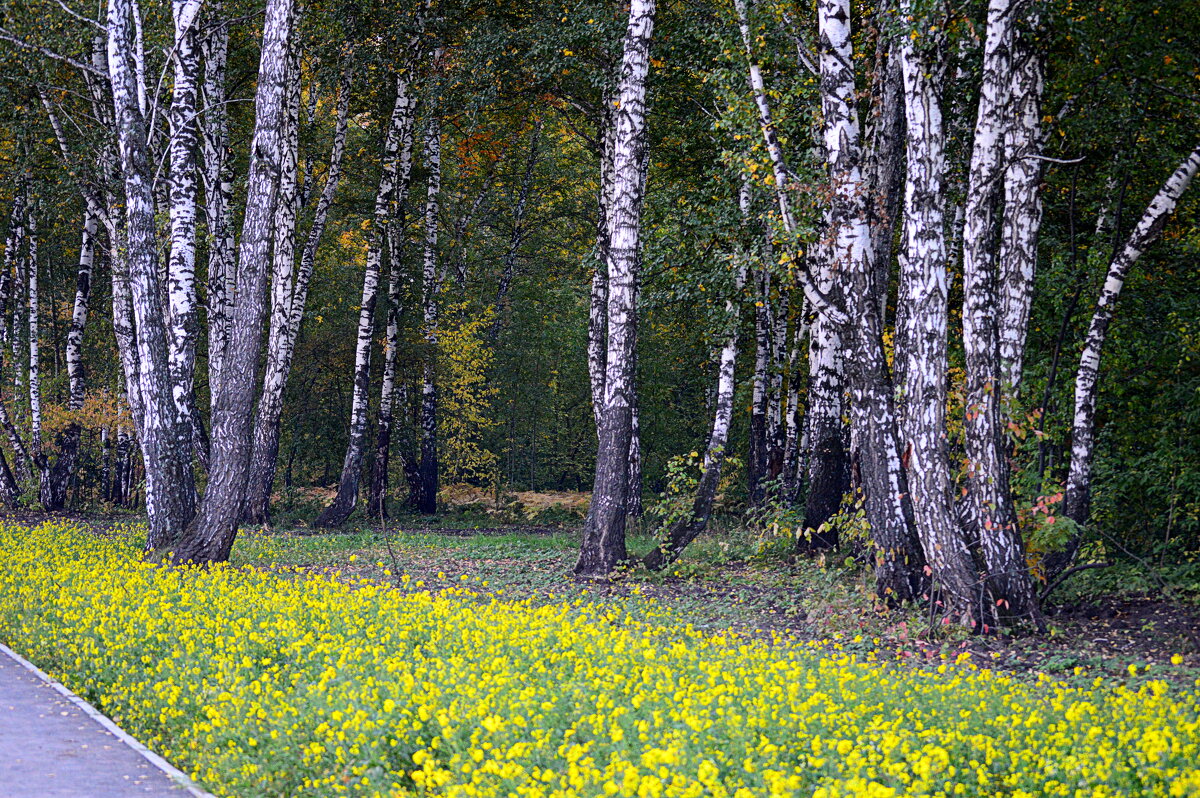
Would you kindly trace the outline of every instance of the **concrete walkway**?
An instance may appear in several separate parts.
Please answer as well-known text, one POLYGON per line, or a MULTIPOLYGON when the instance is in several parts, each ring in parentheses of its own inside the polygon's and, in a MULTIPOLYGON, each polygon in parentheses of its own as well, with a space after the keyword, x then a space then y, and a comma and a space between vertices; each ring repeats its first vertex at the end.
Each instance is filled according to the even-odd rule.
POLYGON ((189 784, 179 783, 182 775, 133 740, 87 704, 19 658, 6 647, 0 646, 0 798, 184 798, 207 795, 189 784))

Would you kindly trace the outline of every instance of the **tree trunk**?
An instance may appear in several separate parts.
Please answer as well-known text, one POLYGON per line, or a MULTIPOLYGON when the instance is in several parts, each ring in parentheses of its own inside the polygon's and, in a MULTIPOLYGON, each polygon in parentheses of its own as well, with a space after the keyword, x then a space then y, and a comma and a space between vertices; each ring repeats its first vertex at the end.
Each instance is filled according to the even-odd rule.
MULTIPOLYGON (((246 520, 262 524, 269 523, 271 491, 277 467, 283 399, 303 315, 317 250, 327 222, 329 208, 338 188, 344 156, 349 114, 350 71, 347 67, 343 75, 337 98, 336 120, 328 169, 294 280, 284 283, 287 289, 282 316, 278 304, 273 302, 268 339, 268 354, 261 395, 255 416, 250 475, 246 505, 246 520)), ((276 260, 275 265, 285 267, 276 260)))
POLYGON ((438 302, 437 266, 438 220, 441 180, 441 133, 440 120, 435 115, 429 122, 425 146, 425 159, 428 176, 425 215, 425 233, 422 294, 423 306, 424 338, 427 348, 424 366, 419 411, 419 471, 418 512, 430 515, 436 513, 439 484, 437 446, 437 391, 436 378, 438 302))
POLYGON ((214 399, 210 461, 210 478, 203 502, 175 551, 175 562, 227 561, 244 510, 252 439, 251 430, 256 370, 248 365, 258 362, 266 312, 265 292, 278 176, 281 169, 281 144, 290 40, 293 35, 294 0, 268 0, 263 27, 262 48, 255 101, 256 113, 241 239, 239 245, 237 292, 227 355, 229 364, 244 364, 239 368, 229 368, 214 399))
POLYGON ((205 111, 202 115, 203 155, 202 179, 204 183, 208 262, 207 287, 208 339, 208 376, 211 396, 215 396, 221 392, 230 332, 232 302, 234 297, 235 263, 235 244, 233 235, 232 202, 233 189, 229 154, 226 82, 229 24, 222 16, 223 0, 209 0, 208 36, 202 42, 204 70, 202 97, 205 111))
POLYGON ((411 180, 414 137, 413 129, 415 111, 401 131, 399 173, 395 199, 389 211, 387 244, 389 268, 388 309, 380 406, 376 434, 376 449, 368 498, 367 513, 370 518, 387 517, 386 503, 394 409, 397 400, 396 379, 396 362, 398 353, 402 310, 401 281, 406 271, 403 261, 403 233, 406 222, 407 201, 411 180))
POLYGON ((176 539, 195 513, 195 491, 188 447, 190 429, 179 424, 170 381, 168 333, 162 310, 157 260, 151 165, 148 159, 147 128, 143 110, 145 90, 128 58, 135 48, 129 37, 130 0, 108 0, 108 57, 125 199, 125 269, 132 309, 136 363, 131 352, 125 356, 137 370, 136 384, 130 384, 131 404, 136 400, 141 412, 138 435, 146 468, 146 503, 149 525, 147 548, 156 549, 176 539))
POLYGON ((374 320, 383 250, 393 210, 393 198, 396 191, 399 147, 402 141, 410 141, 416 102, 409 92, 408 78, 402 76, 397 78, 395 99, 385 138, 381 160, 381 170, 368 237, 368 249, 359 314, 348 446, 345 456, 337 494, 332 504, 319 515, 313 525, 322 528, 337 527, 344 523, 356 506, 366 440, 371 351, 374 335, 374 320))
POLYGON ((636 321, 636 273, 640 236, 640 210, 645 188, 644 158, 646 114, 645 100, 651 38, 655 13, 655 0, 632 0, 624 49, 612 161, 613 184, 609 211, 607 277, 608 285, 604 391, 599 410, 599 443, 594 484, 578 562, 574 570, 577 575, 595 578, 605 577, 626 559, 625 529, 629 495, 629 456, 631 443, 634 337, 636 321))
POLYGON ((770 277, 769 269, 764 265, 756 273, 755 332, 755 367, 753 376, 747 471, 750 504, 754 507, 762 505, 766 498, 765 484, 767 480, 768 458, 768 374, 771 360, 770 277))
POLYGON ((832 259, 844 282, 848 316, 855 321, 849 328, 850 359, 849 374, 867 515, 875 545, 877 595, 889 604, 916 599, 921 594, 923 555, 912 525, 908 493, 898 447, 892 389, 883 348, 882 325, 864 183, 860 165, 861 149, 855 94, 849 0, 820 0, 818 4, 821 85, 825 146, 833 195, 830 219, 834 242, 832 259))
MULTIPOLYGON (((1100 358, 1118 298, 1131 268, 1158 237, 1184 192, 1200 168, 1200 147, 1196 147, 1182 162, 1158 191, 1120 251, 1111 262, 1088 329, 1076 377, 1070 464, 1064 502, 1064 514, 1081 527, 1090 522, 1091 473, 1095 444, 1095 412, 1097 399, 1100 358)), ((1064 552, 1047 558, 1046 569, 1049 578, 1056 576, 1069 565, 1079 547, 1081 536, 1075 535, 1064 552)))
MULTIPOLYGON (((74 414, 82 409, 85 397, 85 385, 82 359, 84 331, 89 309, 95 253, 95 240, 98 228, 98 217, 88 208, 85 213, 76 280, 76 289, 71 322, 68 331, 65 356, 69 386, 67 410, 74 414)), ((57 438, 58 456, 51 470, 47 491, 41 497, 42 506, 50 512, 65 508, 67 486, 76 469, 82 429, 77 419, 73 417, 57 438)))
POLYGON ((169 149, 170 189, 170 246, 167 281, 169 337, 169 360, 174 399, 179 426, 190 429, 189 439, 181 444, 190 458, 193 450, 201 463, 207 463, 207 453, 201 444, 204 435, 200 430, 194 390, 195 346, 198 328, 196 273, 197 179, 197 84, 200 68, 200 52, 199 41, 201 0, 173 0, 174 46, 171 52, 173 67, 172 97, 169 111, 170 133, 169 149))
POLYGON ((996 218, 995 207, 999 199, 1006 109, 1008 102, 1014 10, 1012 0, 990 0, 982 79, 968 183, 963 240, 963 341, 966 364, 966 417, 964 427, 966 452, 969 522, 979 537, 990 588, 1002 615, 1029 617, 1040 623, 1040 615, 1025 559, 1009 488, 1009 467, 1002 429, 1001 406, 1002 375, 998 355, 998 328, 996 317, 999 310, 994 234, 996 218))
POLYGON ((27 212, 28 238, 27 296, 28 350, 28 391, 30 415, 30 449, 38 474, 40 496, 48 493, 50 473, 49 460, 43 445, 42 434, 42 421, 40 363, 39 291, 37 222, 35 214, 35 205, 31 204, 27 212))
POLYGON ((1041 107, 1044 90, 1045 52, 1034 39, 1040 27, 1037 12, 1030 13, 1029 30, 1014 36, 1010 107, 1010 123, 1005 133, 1004 213, 999 251, 1000 310, 998 324, 998 344, 1003 391, 1011 398, 1017 395, 1022 376, 1027 328, 1033 296, 1038 242, 1042 213, 1040 190, 1042 171, 1041 153, 1045 142, 1045 131, 1042 121, 1041 107))
MULTIPOLYGON (((944 43, 938 40, 918 43, 903 33, 898 38, 902 68, 907 127, 907 165, 905 191, 905 255, 902 262, 906 292, 897 300, 907 305, 904 317, 910 327, 904 336, 905 350, 897 349, 896 359, 906 358, 901 435, 902 448, 908 453, 907 472, 916 524, 935 589, 942 602, 940 614, 967 628, 976 628, 983 619, 983 598, 972 558, 954 512, 946 437, 948 314, 948 275, 945 223, 945 144, 940 103, 935 82, 944 43)), ((911 13, 911 0, 902 2, 902 13, 911 13)))

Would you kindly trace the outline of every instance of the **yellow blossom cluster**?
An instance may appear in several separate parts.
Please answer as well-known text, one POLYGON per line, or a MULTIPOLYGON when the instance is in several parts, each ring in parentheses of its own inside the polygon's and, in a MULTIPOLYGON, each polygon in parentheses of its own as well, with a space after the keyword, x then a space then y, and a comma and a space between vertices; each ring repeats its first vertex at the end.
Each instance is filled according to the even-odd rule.
POLYGON ((1200 702, 1196 693, 1153 680, 1141 687, 1022 682, 959 662, 938 671, 910 671, 788 641, 713 635, 648 619, 655 606, 621 609, 577 602, 543 606, 472 596, 461 588, 408 594, 364 581, 224 567, 177 569, 143 562, 127 537, 102 538, 61 521, 30 528, 0 521, 0 638, 42 665, 217 794, 242 796, 423 795, 468 796, 805 796, 1063 796, 1200 795, 1200 702))

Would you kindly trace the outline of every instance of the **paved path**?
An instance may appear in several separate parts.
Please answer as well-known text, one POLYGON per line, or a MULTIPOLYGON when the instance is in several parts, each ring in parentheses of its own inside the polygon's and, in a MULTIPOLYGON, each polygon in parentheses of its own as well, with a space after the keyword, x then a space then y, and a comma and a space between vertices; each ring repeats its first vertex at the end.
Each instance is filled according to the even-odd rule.
POLYGON ((75 703, 0 648, 0 798, 187 798, 201 793, 179 787, 171 777, 128 743, 117 736, 75 703))

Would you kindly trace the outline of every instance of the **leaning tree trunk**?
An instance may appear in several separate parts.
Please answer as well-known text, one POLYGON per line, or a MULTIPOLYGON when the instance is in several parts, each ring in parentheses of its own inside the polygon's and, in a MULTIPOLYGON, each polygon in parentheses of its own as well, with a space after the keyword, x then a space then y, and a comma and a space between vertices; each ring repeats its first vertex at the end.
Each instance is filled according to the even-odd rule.
POLYGON ((201 0, 173 0, 174 44, 171 54, 173 69, 172 97, 169 111, 170 241, 167 276, 167 308, 169 327, 169 359, 174 401, 180 425, 191 433, 180 445, 190 456, 194 452, 202 464, 207 461, 195 398, 195 347, 199 323, 197 309, 196 266, 197 190, 197 82, 200 70, 200 20, 201 0))
MULTIPOLYGON (((917 528, 936 592, 943 602, 940 614, 967 628, 976 628, 983 619, 983 599, 971 554, 958 523, 954 509, 946 439, 948 312, 948 273, 945 222, 945 150, 941 108, 935 83, 942 41, 920 42, 901 34, 899 52, 902 64, 907 130, 907 164, 905 190, 905 255, 901 262, 906 273, 901 282, 908 291, 897 300, 907 306, 903 317, 910 328, 896 338, 905 342, 905 349, 897 348, 896 359, 906 358, 903 410, 900 423, 902 447, 908 453, 907 474, 917 528)), ((910 13, 910 0, 902 3, 902 12, 910 13)))
POLYGON ((407 78, 397 78, 395 99, 383 147, 381 170, 368 237, 368 248, 359 313, 348 447, 345 455, 337 493, 332 504, 321 513, 313 524, 320 528, 333 528, 342 525, 352 512, 357 501, 366 439, 371 351, 374 334, 374 318, 377 301, 381 263, 396 185, 399 146, 402 140, 410 140, 416 102, 409 93, 407 78))
POLYGON ((855 94, 849 0, 818 0, 821 87, 825 145, 832 191, 830 219, 835 267, 842 277, 847 314, 853 321, 849 328, 849 381, 860 450, 860 473, 875 550, 877 595, 890 604, 918 598, 923 584, 923 554, 913 529, 907 488, 898 447, 892 389, 883 348, 882 323, 864 184, 860 163, 861 149, 855 94))
POLYGON ((1040 188, 1042 171, 1041 153, 1045 142, 1045 129, 1042 123, 1041 104, 1044 88, 1045 52, 1033 39, 1038 28, 1038 17, 1035 11, 1028 22, 1031 29, 1015 36, 1013 48, 1009 124, 1005 133, 1004 214, 999 250, 999 295, 998 348, 1003 392, 1008 396, 1016 397, 1022 376, 1027 328, 1033 296, 1038 240, 1042 216, 1040 188))
MULTIPOLYGON (((265 293, 278 174, 281 168, 281 143, 290 40, 293 35, 294 0, 268 0, 263 27, 262 51, 257 82, 255 127, 250 149, 252 155, 247 183, 247 196, 239 249, 237 289, 227 354, 229 364, 252 364, 258 361, 266 311, 265 293)), ((175 562, 206 562, 227 560, 237 533, 237 526, 244 509, 252 441, 251 429, 256 368, 229 368, 214 399, 210 461, 210 478, 201 507, 175 550, 175 562)))
MULTIPOLYGON (((143 111, 145 91, 128 56, 134 49, 129 33, 130 0, 109 0, 107 21, 109 66, 125 199, 125 225, 124 258, 133 315, 137 378, 130 391, 141 411, 138 435, 146 470, 146 503, 149 525, 147 547, 154 550, 175 540, 195 514, 195 492, 190 455, 183 444, 190 439, 190 428, 181 428, 172 395, 170 376, 168 330, 163 316, 156 253, 156 237, 147 126, 143 111)), ((124 355, 133 364, 132 352, 124 355)))
MULTIPOLYGON (((1101 353, 1115 310, 1115 305, 1130 270, 1150 245, 1157 239, 1184 192, 1200 168, 1200 147, 1196 147, 1182 162, 1158 191, 1120 251, 1112 260, 1088 329, 1076 377, 1070 464, 1064 502, 1064 514, 1081 527, 1090 521, 1092 463, 1095 445, 1095 414, 1101 353)), ((1063 552, 1047 558, 1045 569, 1050 579, 1069 566, 1078 549, 1082 537, 1077 533, 1063 552)))
POLYGON ((967 461, 968 521, 978 536, 988 574, 988 584, 1001 615, 1032 618, 1040 623, 1040 615, 1025 559, 1009 487, 1009 467, 1002 429, 1002 376, 998 354, 998 327, 996 319, 999 309, 994 236, 1002 170, 1003 141, 1008 103, 1014 8, 1012 0, 990 0, 982 79, 968 183, 963 240, 963 341, 966 365, 966 407, 964 432, 967 461))
POLYGON ((422 281, 422 294, 424 339, 427 349, 424 364, 419 408, 418 511, 424 514, 436 513, 439 482, 437 447, 437 406, 438 400, 436 378, 438 304, 437 300, 438 286, 437 274, 438 219, 441 181, 441 133, 440 120, 436 116, 430 119, 426 137, 424 156, 428 173, 425 213, 425 233, 422 281))
MULTIPOLYGON (((735 368, 738 351, 738 334, 740 323, 740 295, 745 281, 745 266, 741 265, 735 283, 735 298, 726 301, 725 338, 720 352, 713 424, 702 466, 702 475, 693 500, 690 517, 678 520, 667 529, 663 540, 643 558, 643 564, 649 569, 655 571, 661 570, 678 558, 686 546, 704 531, 711 515, 726 453, 729 430, 732 418, 735 387, 735 368)), ((738 196, 744 221, 748 217, 750 209, 750 191, 748 179, 744 178, 738 196)))
MULTIPOLYGON (((268 354, 261 393, 255 417, 250 475, 246 503, 246 519, 257 524, 269 522, 271 491, 277 468, 283 399, 303 315, 317 250, 325 228, 330 208, 339 184, 348 126, 350 83, 350 70, 345 69, 338 93, 336 119, 328 170, 295 276, 283 283, 287 289, 283 307, 273 301, 268 338, 268 354)), ((277 259, 274 264, 283 269, 290 264, 280 264, 277 259)))
POLYGON ((655 0, 632 0, 624 48, 619 99, 613 143, 612 189, 609 212, 607 274, 607 326, 603 396, 599 410, 599 442, 594 485, 575 574, 595 578, 607 576, 626 558, 625 531, 629 492, 629 457, 631 441, 634 331, 636 322, 635 285, 640 236, 640 210, 646 182, 642 150, 645 146, 646 105, 645 101, 651 39, 655 13, 655 0))
MULTIPOLYGON (((67 336, 65 356, 69 387, 67 408, 70 413, 75 414, 82 409, 85 397, 84 369, 82 361, 84 332, 89 308, 95 252, 95 240, 98 228, 98 217, 89 207, 85 212, 76 279, 76 290, 71 320, 67 336)), ((81 438, 81 425, 73 414, 71 420, 57 437, 58 456, 51 470, 46 490, 41 497, 41 503, 48 511, 61 510, 65 507, 67 487, 76 469, 81 438)))

